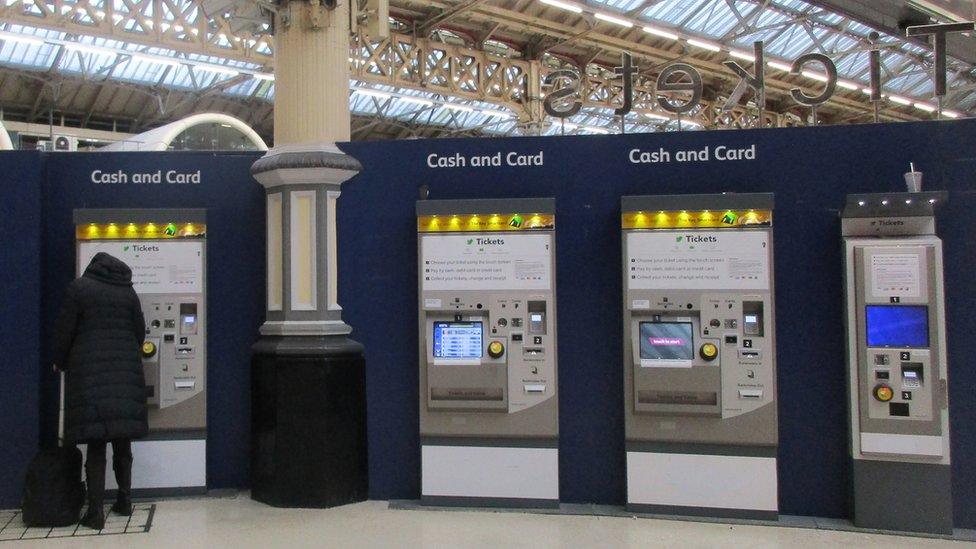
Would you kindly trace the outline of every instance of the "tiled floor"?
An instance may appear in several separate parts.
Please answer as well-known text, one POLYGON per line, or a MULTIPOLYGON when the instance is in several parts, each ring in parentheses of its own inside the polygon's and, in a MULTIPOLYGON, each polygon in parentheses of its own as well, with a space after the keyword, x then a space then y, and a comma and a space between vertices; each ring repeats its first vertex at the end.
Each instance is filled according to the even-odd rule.
POLYGON ((23 522, 20 512, 15 510, 5 511, 0 511, 0 542, 73 537, 107 536, 111 535, 145 533, 150 530, 155 509, 155 504, 136 504, 130 517, 120 516, 110 512, 110 505, 105 505, 106 520, 105 527, 99 531, 75 524, 70 526, 53 528, 47 527, 27 527, 23 522))
POLYGON ((963 542, 805 528, 724 524, 603 516, 457 510, 452 511, 391 509, 386 501, 373 501, 325 510, 276 509, 250 500, 246 493, 231 497, 157 501, 149 532, 143 535, 101 535, 80 540, 65 537, 15 542, 11 545, 34 547, 165 548, 169 549, 212 548, 377 548, 515 548, 538 549, 569 547, 599 549, 681 547, 704 548, 770 548, 843 547, 898 549, 920 549, 970 545, 963 542))

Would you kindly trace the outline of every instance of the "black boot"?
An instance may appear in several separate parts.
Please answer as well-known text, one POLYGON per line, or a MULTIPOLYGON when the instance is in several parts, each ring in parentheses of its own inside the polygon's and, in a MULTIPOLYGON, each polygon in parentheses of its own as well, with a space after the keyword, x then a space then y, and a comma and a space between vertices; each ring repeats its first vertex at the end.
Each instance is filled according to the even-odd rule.
POLYGON ((97 530, 103 530, 105 523, 104 509, 100 502, 96 505, 89 501, 89 506, 80 522, 81 525, 97 530))
POLYGON ((113 468, 118 486, 118 489, 116 501, 112 507, 112 512, 122 516, 128 516, 132 513, 131 490, 131 473, 132 461, 131 448, 128 441, 117 441, 113 443, 113 468))
POLYGON ((88 456, 85 464, 88 501, 88 508, 80 523, 85 526, 99 531, 104 528, 105 519, 103 505, 103 501, 105 481, 105 444, 91 443, 88 448, 88 456))

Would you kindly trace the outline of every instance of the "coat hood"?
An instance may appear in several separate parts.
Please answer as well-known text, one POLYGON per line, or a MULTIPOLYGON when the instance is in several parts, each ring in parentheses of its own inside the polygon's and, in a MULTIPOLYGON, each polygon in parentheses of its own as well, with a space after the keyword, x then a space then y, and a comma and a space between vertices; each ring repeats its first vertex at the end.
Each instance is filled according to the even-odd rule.
POLYGON ((132 273, 130 267, 120 260, 104 252, 100 252, 95 255, 86 269, 83 276, 111 284, 132 286, 132 273))

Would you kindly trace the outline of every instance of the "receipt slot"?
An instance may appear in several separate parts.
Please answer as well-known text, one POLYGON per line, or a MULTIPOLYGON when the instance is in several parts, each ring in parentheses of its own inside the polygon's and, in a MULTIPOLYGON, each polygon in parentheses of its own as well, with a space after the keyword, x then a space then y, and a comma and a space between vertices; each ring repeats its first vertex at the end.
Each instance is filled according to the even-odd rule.
POLYGON ((845 262, 847 352, 851 434, 850 447, 853 464, 854 524, 867 528, 951 534, 953 529, 951 483, 942 243, 935 233, 934 209, 947 200, 942 192, 849 195, 842 216, 845 262))
POLYGON ((422 502, 434 505, 498 505, 532 507, 558 506, 558 438, 555 304, 554 203, 552 199, 420 201, 417 205, 419 242, 420 428, 422 452, 422 502))
POLYGON ((627 504, 630 511, 682 515, 774 519, 778 517, 776 456, 778 439, 776 398, 772 232, 772 194, 724 194, 622 197, 622 211, 625 413, 627 504))
POLYGON ((204 210, 126 209, 102 209, 98 210, 75 210, 77 257, 77 274, 81 276, 94 254, 105 252, 123 261, 132 269, 133 283, 145 317, 146 339, 141 351, 147 390, 149 436, 132 443, 134 458, 132 488, 137 495, 204 492, 206 488, 206 384, 207 354, 205 250, 206 219, 204 210))

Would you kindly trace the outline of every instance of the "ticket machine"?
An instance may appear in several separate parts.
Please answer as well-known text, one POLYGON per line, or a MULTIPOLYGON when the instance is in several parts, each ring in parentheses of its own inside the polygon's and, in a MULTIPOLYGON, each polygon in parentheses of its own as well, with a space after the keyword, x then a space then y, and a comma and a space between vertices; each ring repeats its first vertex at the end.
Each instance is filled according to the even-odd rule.
POLYGON ((622 198, 625 419, 628 509, 636 512, 723 517, 774 519, 778 518, 776 454, 778 441, 776 391, 772 232, 772 194, 720 194, 708 195, 636 196, 622 198))
MULTIPOLYGON (((205 250, 206 219, 204 210, 165 210, 87 209, 75 210, 77 274, 81 275, 96 252, 105 252, 125 262, 132 270, 133 286, 139 297, 146 323, 146 339, 141 351, 147 388, 149 435, 131 445, 134 456, 132 487, 135 495, 160 495, 204 492, 206 488, 206 414, 207 326, 205 250)), ((109 474, 109 489, 115 478, 109 474)))
POLYGON ((842 215, 845 261, 847 352, 851 434, 850 447, 853 464, 854 523, 859 527, 950 534, 953 528, 952 510, 942 243, 935 233, 935 208, 946 201, 947 196, 940 192, 849 195, 842 215))
POLYGON ((418 230, 420 421, 422 453, 422 503, 437 505, 495 505, 550 508, 558 505, 558 420, 554 229, 554 200, 550 199, 425 201, 417 202, 418 230))

